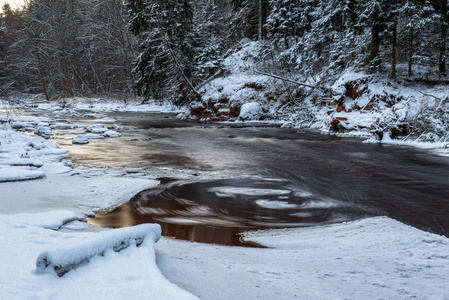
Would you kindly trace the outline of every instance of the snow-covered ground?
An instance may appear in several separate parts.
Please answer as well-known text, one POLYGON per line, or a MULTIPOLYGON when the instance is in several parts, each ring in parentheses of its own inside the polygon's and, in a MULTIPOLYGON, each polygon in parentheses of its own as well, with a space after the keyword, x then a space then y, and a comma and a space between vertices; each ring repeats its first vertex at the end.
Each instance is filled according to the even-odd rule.
MULTIPOLYGON (((266 68, 260 57, 264 49, 259 42, 248 42, 229 54, 223 62, 223 72, 203 85, 200 90, 203 96, 202 103, 192 103, 193 119, 198 118, 194 111, 199 107, 206 107, 206 111, 220 118, 220 111, 231 108, 235 111, 240 110, 239 122, 265 122, 282 123, 284 127, 307 128, 314 128, 325 134, 329 134, 366 139, 370 142, 377 142, 431 149, 437 154, 449 155, 449 87, 444 84, 431 86, 400 78, 393 80, 379 74, 368 74, 354 69, 350 69, 339 75, 331 86, 327 86, 328 91, 318 88, 313 90, 309 88, 296 92, 299 86, 292 81, 284 81, 257 70, 266 68), (221 107, 217 112, 213 113, 214 107, 221 107)), ((295 81, 315 87, 319 80, 302 78, 295 81)), ((289 79, 296 74, 281 77, 289 79)))
MULTIPOLYGON (((139 247, 131 242, 129 247, 117 253, 108 246, 117 236, 141 234, 142 227, 128 232, 95 228, 81 221, 88 215, 123 203, 139 191, 156 186, 158 182, 151 177, 117 168, 72 168, 71 163, 59 161, 68 158, 68 153, 41 137, 25 135, 12 129, 6 122, 0 129, 0 237, 2 244, 0 259, 0 299, 197 299, 296 299, 447 299, 446 275, 449 271, 449 239, 410 227, 385 217, 381 217, 321 227, 264 231, 246 234, 245 239, 270 248, 246 248, 201 244, 162 238, 157 242, 157 227, 148 228, 147 240, 139 247), (52 272, 38 272, 36 266, 37 257, 46 252, 64 261, 79 261, 80 253, 89 257, 89 261, 61 277, 52 272), (93 252, 103 255, 90 257, 93 252)), ((34 120, 21 118, 27 127, 34 120)), ((36 126, 44 120, 35 119, 36 126)), ((178 175, 180 170, 171 170, 178 175)))
POLYGON ((183 111, 182 109, 176 107, 172 104, 168 102, 163 103, 154 101, 147 104, 143 104, 137 99, 128 99, 124 98, 120 100, 116 100, 100 98, 72 97, 66 98, 62 98, 56 101, 47 101, 39 95, 23 94, 18 93, 18 94, 11 96, 8 102, 2 101, 0 107, 7 108, 25 107, 31 109, 50 111, 56 112, 56 114, 63 114, 68 112, 79 111, 104 112, 118 111, 122 112, 126 111, 133 112, 166 112, 171 113, 183 111))

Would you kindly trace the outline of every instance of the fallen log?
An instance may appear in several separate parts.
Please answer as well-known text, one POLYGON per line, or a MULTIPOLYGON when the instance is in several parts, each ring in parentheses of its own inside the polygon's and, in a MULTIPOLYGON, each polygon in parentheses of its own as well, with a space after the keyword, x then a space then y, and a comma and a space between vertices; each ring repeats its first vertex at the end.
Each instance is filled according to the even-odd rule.
POLYGON ((161 236, 161 227, 157 224, 144 224, 136 226, 118 229, 114 229, 109 231, 99 233, 95 236, 95 240, 87 241, 79 245, 71 247, 43 252, 38 257, 36 261, 37 273, 54 272, 60 277, 72 270, 86 263, 95 256, 102 256, 108 251, 113 251, 118 252, 132 245, 140 246, 147 240, 154 243, 158 241, 161 236), (101 235, 100 239, 97 235, 101 235))

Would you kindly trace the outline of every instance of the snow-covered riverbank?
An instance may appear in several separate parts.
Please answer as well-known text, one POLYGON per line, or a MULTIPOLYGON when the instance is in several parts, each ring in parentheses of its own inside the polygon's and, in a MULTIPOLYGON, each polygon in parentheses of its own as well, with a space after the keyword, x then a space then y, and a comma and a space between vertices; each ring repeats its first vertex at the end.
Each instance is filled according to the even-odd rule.
POLYGON ((271 248, 245 248, 200 244, 163 238, 154 246, 150 243, 140 247, 132 246, 118 253, 109 251, 61 277, 49 273, 37 274, 35 263, 40 253, 78 245, 98 238, 111 231, 92 227, 78 220, 97 211, 116 206, 131 198, 137 192, 157 185, 156 176, 144 176, 118 168, 71 168, 69 163, 58 162, 68 154, 43 138, 27 136, 4 125, 0 131, 0 166, 6 180, 19 172, 41 172, 42 179, 0 183, 0 237, 3 242, 3 249, 0 258, 0 299, 93 299, 194 299, 198 297, 203 299, 408 299, 413 297, 421 299, 446 299, 446 276, 449 270, 449 239, 410 227, 385 217, 381 217, 322 227, 266 231, 249 234, 245 238, 271 248), (30 147, 31 142, 45 147, 30 147))

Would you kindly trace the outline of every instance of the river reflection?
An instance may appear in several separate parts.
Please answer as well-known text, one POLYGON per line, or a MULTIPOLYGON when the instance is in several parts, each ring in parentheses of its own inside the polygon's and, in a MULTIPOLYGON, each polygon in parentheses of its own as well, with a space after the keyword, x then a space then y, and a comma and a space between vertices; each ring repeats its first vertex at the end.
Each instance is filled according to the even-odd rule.
POLYGON ((90 223, 98 226, 115 228, 135 225, 145 223, 157 223, 161 224, 164 236, 171 236, 185 240, 226 245, 242 245, 239 239, 239 233, 249 230, 320 225, 353 220, 380 213, 376 210, 359 204, 346 202, 314 194, 283 179, 249 178, 189 182, 179 181, 168 183, 157 188, 141 192, 134 197, 127 203, 109 213, 98 213, 94 219, 89 219, 90 223))

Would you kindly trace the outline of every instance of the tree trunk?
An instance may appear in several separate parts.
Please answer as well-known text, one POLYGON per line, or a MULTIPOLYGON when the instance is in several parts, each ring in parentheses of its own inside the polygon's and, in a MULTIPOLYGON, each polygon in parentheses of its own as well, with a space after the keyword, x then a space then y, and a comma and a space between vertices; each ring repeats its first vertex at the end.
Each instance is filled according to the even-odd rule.
POLYGON ((380 50, 381 39, 380 34, 381 29, 379 24, 375 22, 372 26, 371 29, 371 38, 370 53, 368 59, 369 59, 369 63, 371 66, 373 70, 377 71, 379 70, 380 62, 380 58, 378 57, 380 50))
POLYGON ((396 78, 396 74, 397 56, 397 21, 395 20, 393 24, 392 33, 392 51, 391 56, 392 54, 391 71, 391 76, 392 78, 396 78))
POLYGON ((411 78, 413 74, 412 63, 413 65, 413 56, 414 52, 413 45, 414 37, 413 30, 414 29, 410 28, 408 40, 408 76, 411 78))
POLYGON ((259 0, 259 41, 262 41, 264 38, 263 28, 264 22, 264 0, 259 0))
POLYGON ((442 18, 441 27, 440 41, 439 68, 439 72, 441 73, 445 73, 446 71, 446 58, 447 36, 447 26, 448 26, 447 22, 449 21, 448 19, 447 4, 447 0, 442 0, 441 7, 441 14, 442 18))

